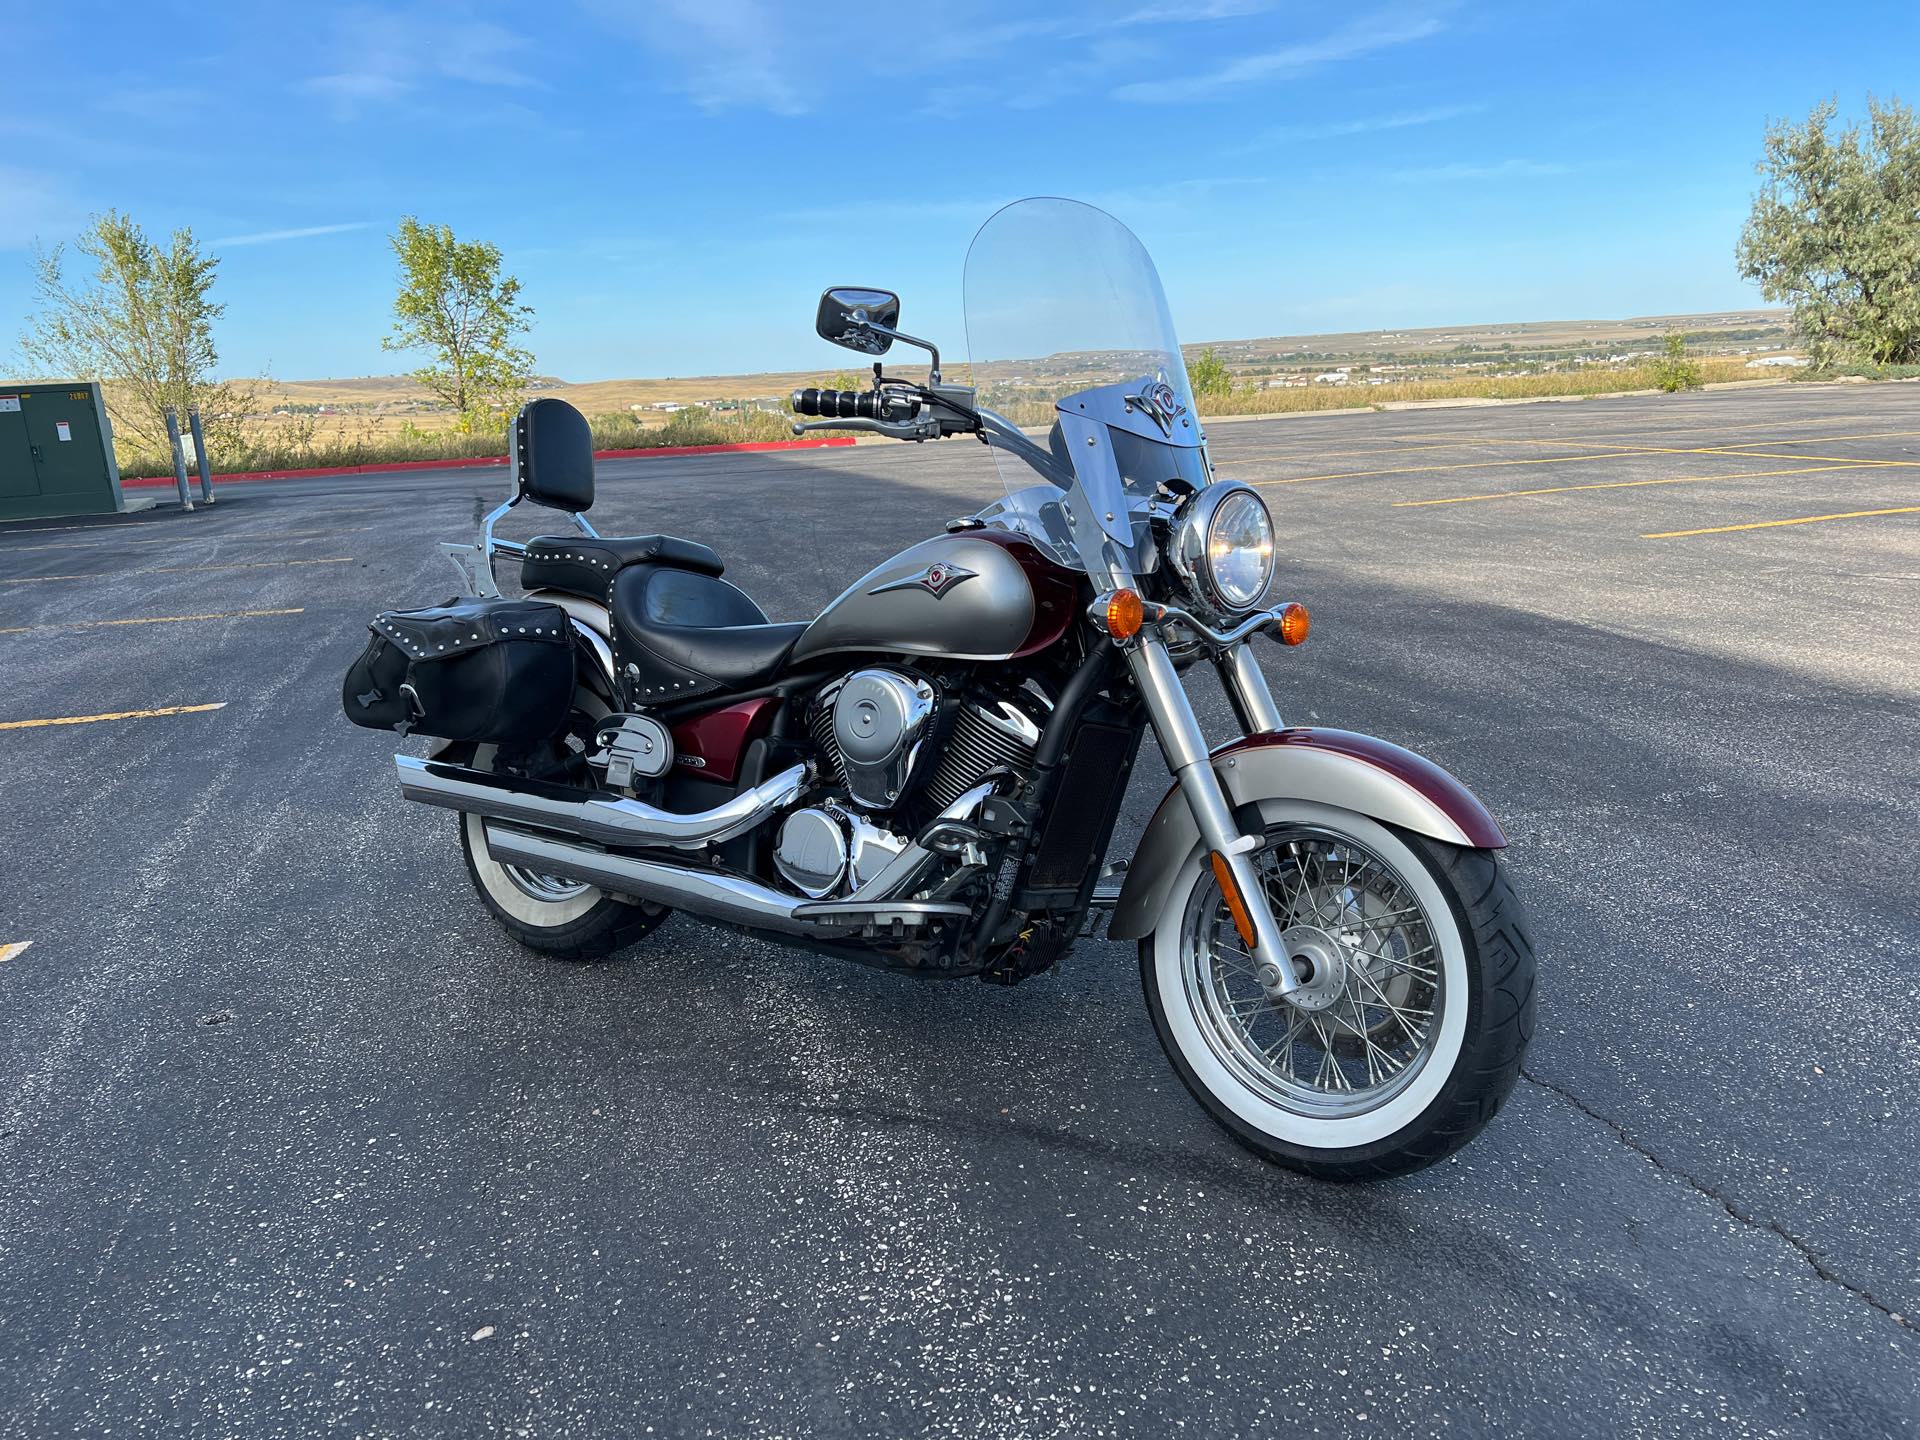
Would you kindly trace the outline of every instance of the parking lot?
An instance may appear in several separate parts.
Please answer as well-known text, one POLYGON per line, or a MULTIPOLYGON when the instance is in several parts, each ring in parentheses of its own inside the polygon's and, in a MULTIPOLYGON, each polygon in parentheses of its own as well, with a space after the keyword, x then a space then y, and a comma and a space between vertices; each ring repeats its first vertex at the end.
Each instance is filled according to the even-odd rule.
MULTIPOLYGON (((398 800, 386 739, 342 720, 338 685, 376 609, 443 601, 457 585, 435 542, 470 539, 505 475, 473 469, 228 486, 213 509, 0 526, 0 742, 7 858, 0 927, 0 1434, 1216 1436, 1233 1434, 1878 1435, 1920 1431, 1920 385, 1797 386, 1710 394, 1215 423, 1219 469, 1264 488, 1282 536, 1282 595, 1313 608, 1312 641, 1264 659, 1285 716, 1386 735, 1446 764, 1503 819, 1541 953, 1540 1022, 1521 1087, 1485 1135, 1454 1160, 1405 1181, 1340 1189, 1263 1166, 1219 1135, 1182 1090, 1151 1034, 1131 946, 1083 941, 1060 971, 1015 988, 913 982, 758 943, 679 917, 617 961, 567 967, 510 944, 469 892, 449 816, 398 800)), ((869 565, 999 492, 980 447, 949 443, 606 462, 592 519, 605 534, 663 530, 709 542, 775 619, 808 617, 869 565)), ((1116 843, 1125 854, 1167 782, 1156 755, 1139 765, 1116 843)), ((1211 734, 1228 733, 1212 679, 1196 689, 1211 734)))

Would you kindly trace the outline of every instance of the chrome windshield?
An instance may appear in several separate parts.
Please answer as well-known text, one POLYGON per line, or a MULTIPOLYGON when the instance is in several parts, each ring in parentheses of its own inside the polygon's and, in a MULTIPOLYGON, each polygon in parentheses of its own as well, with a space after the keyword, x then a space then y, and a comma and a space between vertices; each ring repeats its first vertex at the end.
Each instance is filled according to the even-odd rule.
POLYGON ((1033 434, 993 445, 1007 497, 982 514, 991 522, 1021 531, 1061 564, 1087 570, 1101 580, 1150 572, 1156 564, 1145 505, 1169 481, 1200 488, 1212 478, 1184 361, 1154 264, 1136 237, 1108 213, 1077 201, 1043 197, 1012 203, 987 220, 972 242, 966 261, 964 299, 972 376, 982 408, 1033 434))

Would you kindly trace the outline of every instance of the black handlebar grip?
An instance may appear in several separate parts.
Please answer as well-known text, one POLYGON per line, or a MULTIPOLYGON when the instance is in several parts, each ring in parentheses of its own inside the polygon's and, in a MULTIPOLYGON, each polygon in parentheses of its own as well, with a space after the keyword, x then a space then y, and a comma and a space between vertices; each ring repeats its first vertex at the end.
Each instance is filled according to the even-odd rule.
POLYGON ((791 398, 792 407, 797 414, 835 418, 882 418, 881 395, 872 391, 843 391, 808 387, 794 392, 791 398))

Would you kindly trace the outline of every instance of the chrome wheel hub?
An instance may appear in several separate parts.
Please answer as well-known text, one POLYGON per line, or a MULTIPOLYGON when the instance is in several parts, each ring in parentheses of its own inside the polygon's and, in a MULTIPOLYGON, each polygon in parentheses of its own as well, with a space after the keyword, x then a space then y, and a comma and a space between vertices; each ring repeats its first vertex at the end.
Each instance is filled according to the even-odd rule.
POLYGON ((1297 989, 1283 998, 1300 1010, 1311 1012, 1323 1011, 1334 1005, 1346 991, 1348 980, 1346 950, 1335 938, 1315 925, 1295 925, 1285 930, 1281 937, 1287 954, 1301 983, 1297 989))

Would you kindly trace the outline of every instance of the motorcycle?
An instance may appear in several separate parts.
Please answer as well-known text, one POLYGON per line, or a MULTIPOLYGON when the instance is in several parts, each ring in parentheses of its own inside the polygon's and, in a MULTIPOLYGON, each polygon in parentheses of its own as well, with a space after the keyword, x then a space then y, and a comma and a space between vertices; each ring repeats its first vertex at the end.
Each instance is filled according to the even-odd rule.
POLYGON ((965 267, 971 386, 944 378, 937 345, 901 332, 898 295, 860 286, 826 290, 815 321, 820 336, 874 361, 870 388, 795 392, 796 433, 832 428, 918 442, 967 437, 987 445, 1007 486, 1004 497, 871 569, 809 623, 772 623, 706 545, 667 536, 602 537, 585 518, 594 498, 591 432, 579 413, 553 397, 528 403, 512 427, 513 494, 484 519, 476 545, 446 545, 470 595, 445 607, 382 614, 342 693, 356 723, 436 737, 427 757, 394 756, 402 796, 453 811, 471 885, 504 929, 533 950, 571 959, 605 956, 650 935, 673 911, 902 973, 1016 983, 1053 969, 1084 933, 1137 943, 1144 1000, 1167 1057, 1207 1115, 1257 1155, 1318 1177, 1350 1179, 1407 1173, 1454 1153, 1486 1124, 1514 1086, 1534 1019, 1534 956, 1495 818, 1461 782, 1411 751, 1355 732, 1284 725, 1253 645, 1307 639, 1306 608, 1272 601, 1277 531, 1259 490, 1216 475, 1159 279, 1141 242, 1103 210, 1040 198, 1004 207, 975 236, 965 267), (1151 729, 1174 779, 1128 862, 1104 863, 1137 748, 1151 729), (1203 660, 1217 669, 1240 733, 1210 748, 1182 679, 1203 660), (566 513, 576 532, 511 542, 494 527, 522 502, 566 513), (924 384, 883 368, 894 344, 928 352, 924 384), (500 595, 500 566, 516 566, 521 598, 500 595))

